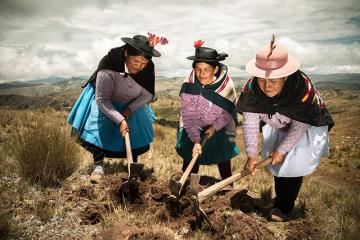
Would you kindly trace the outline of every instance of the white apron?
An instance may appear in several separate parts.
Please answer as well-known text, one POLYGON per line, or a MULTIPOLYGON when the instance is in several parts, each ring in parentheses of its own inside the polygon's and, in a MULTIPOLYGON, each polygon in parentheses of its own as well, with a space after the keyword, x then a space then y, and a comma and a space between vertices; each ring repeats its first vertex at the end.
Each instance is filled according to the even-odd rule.
MULTIPOLYGON (((314 172, 314 171, 319 164, 321 157, 327 157, 329 154, 329 148, 328 144, 329 140, 328 133, 328 126, 317 127, 311 126, 300 140, 297 145, 286 154, 284 156, 283 162, 275 165, 269 165, 268 168, 273 176, 282 177, 296 177, 308 175, 314 172)), ((263 140, 262 149, 262 158, 265 159, 280 145, 284 138, 286 133, 280 129, 275 129, 267 124, 262 127, 263 140)))

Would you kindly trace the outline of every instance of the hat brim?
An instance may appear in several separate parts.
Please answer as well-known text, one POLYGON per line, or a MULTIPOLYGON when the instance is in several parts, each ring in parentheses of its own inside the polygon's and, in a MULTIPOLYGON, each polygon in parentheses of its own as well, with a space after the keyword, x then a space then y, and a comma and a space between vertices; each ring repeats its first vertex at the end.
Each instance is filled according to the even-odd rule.
POLYGON ((159 52, 153 48, 149 53, 149 51, 145 51, 145 50, 138 47, 133 39, 134 38, 130 38, 124 37, 120 39, 127 44, 131 45, 131 46, 145 54, 153 57, 159 57, 161 56, 160 52, 159 52))
POLYGON ((209 59, 197 58, 194 56, 190 56, 185 59, 197 61, 208 62, 218 62, 222 60, 213 59, 209 59))
POLYGON ((288 61, 285 65, 280 68, 272 70, 265 70, 257 67, 255 63, 256 59, 255 58, 249 61, 246 65, 246 71, 253 76, 261 78, 270 78, 268 79, 280 78, 288 76, 297 71, 300 67, 300 61, 291 55, 289 53, 288 57, 288 61))

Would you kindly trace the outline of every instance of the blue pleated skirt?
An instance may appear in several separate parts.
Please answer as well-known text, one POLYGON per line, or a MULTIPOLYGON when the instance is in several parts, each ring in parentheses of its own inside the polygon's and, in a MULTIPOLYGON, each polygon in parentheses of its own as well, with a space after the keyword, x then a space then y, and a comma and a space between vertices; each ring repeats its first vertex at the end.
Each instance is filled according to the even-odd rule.
MULTIPOLYGON (((78 99, 69 115, 68 122, 73 126, 73 131, 78 135, 81 140, 92 144, 102 149, 115 152, 122 152, 126 150, 124 140, 119 132, 119 126, 106 116, 99 108, 96 102, 95 96, 94 85, 89 83, 78 99)), ((153 112, 149 105, 147 104, 142 107, 133 113, 127 121, 130 129, 130 140, 132 149, 140 148, 148 145, 152 142, 154 137, 153 124, 155 117, 153 112)), ((113 103, 114 107, 121 113, 129 103, 113 103)))
MULTIPOLYGON (((236 156, 240 153, 240 149, 236 146, 235 137, 235 132, 226 130, 226 128, 222 128, 222 129, 216 132, 207 142, 202 150, 202 155, 197 159, 196 163, 202 165, 207 165, 216 164, 227 161, 236 156)), ((192 157, 192 151, 194 144, 190 139, 185 129, 184 128, 180 128, 177 135, 176 150, 179 155, 187 162, 191 161, 192 157)), ((201 130, 201 138, 203 138, 205 132, 201 130)))

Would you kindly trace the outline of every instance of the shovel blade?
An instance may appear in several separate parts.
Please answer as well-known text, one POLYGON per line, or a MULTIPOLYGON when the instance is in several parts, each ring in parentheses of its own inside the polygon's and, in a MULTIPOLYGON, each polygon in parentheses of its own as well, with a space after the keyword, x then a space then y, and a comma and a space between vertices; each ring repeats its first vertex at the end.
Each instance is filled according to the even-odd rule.
POLYGON ((130 163, 129 166, 129 179, 136 178, 138 178, 140 175, 143 169, 144 165, 145 164, 137 163, 130 163))
POLYGON ((190 176, 190 189, 192 192, 192 193, 197 195, 199 188, 199 184, 201 176, 202 175, 198 174, 192 173, 190 176))
POLYGON ((171 195, 178 197, 179 197, 181 189, 182 189, 182 184, 179 182, 173 179, 171 179, 170 182, 170 189, 171 195))
POLYGON ((140 184, 136 179, 132 178, 130 178, 130 179, 124 182, 120 185, 119 191, 123 193, 137 192, 139 188, 140 184))
POLYGON ((192 199, 193 211, 199 218, 200 221, 204 221, 209 224, 210 227, 213 228, 213 226, 209 218, 205 212, 201 207, 197 197, 196 195, 192 195, 191 198, 192 199))

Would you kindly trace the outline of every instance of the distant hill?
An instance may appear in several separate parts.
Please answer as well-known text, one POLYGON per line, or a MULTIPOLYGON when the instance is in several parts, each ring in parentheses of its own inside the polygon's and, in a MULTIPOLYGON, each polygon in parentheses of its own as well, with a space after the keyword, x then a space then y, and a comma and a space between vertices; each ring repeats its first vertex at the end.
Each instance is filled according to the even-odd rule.
POLYGON ((44 83, 40 83, 24 82, 16 81, 14 82, 0 83, 0 89, 5 89, 18 88, 33 87, 38 86, 43 84, 44 83))
POLYGON ((360 74, 358 73, 349 73, 345 74, 329 74, 325 75, 317 74, 308 74, 311 80, 316 83, 319 82, 330 82, 349 83, 353 83, 360 84, 360 74))
POLYGON ((17 95, 13 95, 9 94, 11 95, 0 95, 0 106, 3 107, 8 107, 18 109, 38 108, 49 107, 56 108, 54 109, 60 110, 63 104, 60 100, 50 96, 43 97, 27 96, 17 95))
MULTIPOLYGON (((60 77, 53 77, 42 79, 36 79, 31 81, 23 82, 18 81, 2 83, 0 85, 0 107, 21 108, 36 108, 49 106, 58 109, 69 109, 74 103, 82 90, 81 85, 89 78, 86 76, 68 78, 60 77)), ((157 101, 152 104, 158 113, 172 112, 178 108, 179 92, 184 78, 179 77, 169 78, 160 77, 156 79, 156 93, 157 101)), ((336 94, 340 96, 341 92, 352 91, 360 91, 360 74, 341 74, 319 75, 314 74, 309 76, 315 84, 318 90, 333 92, 333 90, 342 90, 336 94)), ((248 77, 233 77, 238 94, 248 77)))
POLYGON ((335 74, 323 75, 315 74, 309 75, 309 76, 315 84, 317 88, 317 89, 326 90, 338 89, 345 90, 360 90, 360 74, 356 73, 352 73, 354 74, 335 74))
POLYGON ((89 76, 81 76, 65 77, 52 76, 48 78, 36 79, 28 81, 30 83, 38 83, 55 84, 53 85, 64 83, 62 82, 76 81, 81 80, 81 81, 89 78, 89 76))
POLYGON ((39 79, 23 82, 17 81, 13 82, 9 82, 0 84, 0 95, 13 95, 34 96, 38 96, 55 95, 61 92, 73 92, 73 90, 80 90, 82 84, 88 79, 84 77, 74 77, 68 78, 54 77, 43 79, 39 79))
POLYGON ((321 81, 315 83, 316 88, 320 90, 360 90, 360 81, 351 83, 352 82, 345 82, 327 81, 321 81))

